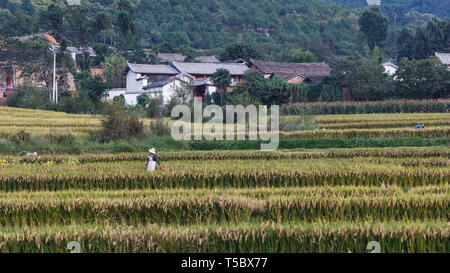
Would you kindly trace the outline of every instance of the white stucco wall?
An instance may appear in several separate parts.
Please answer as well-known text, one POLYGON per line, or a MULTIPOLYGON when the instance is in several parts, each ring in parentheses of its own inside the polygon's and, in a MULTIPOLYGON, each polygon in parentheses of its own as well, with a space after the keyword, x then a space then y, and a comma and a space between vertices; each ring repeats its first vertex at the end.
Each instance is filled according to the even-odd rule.
POLYGON ((148 93, 150 97, 154 98, 158 97, 162 95, 163 99, 163 100, 165 104, 169 102, 175 94, 176 89, 179 88, 183 88, 184 84, 184 82, 190 82, 191 78, 187 76, 172 81, 161 87, 158 87, 146 90, 148 93))
POLYGON ((125 93, 124 95, 125 97, 125 101, 126 105, 136 105, 137 103, 137 97, 141 94, 139 93, 135 93, 129 94, 125 93))
POLYGON ((128 93, 133 92, 137 92, 142 91, 143 85, 143 80, 137 81, 137 77, 138 79, 141 75, 134 72, 130 70, 131 71, 128 71, 126 78, 126 89, 128 93))
POLYGON ((124 95, 125 93, 125 89, 123 88, 119 89, 115 89, 107 90, 106 94, 108 95, 104 98, 107 100, 112 100, 114 97, 119 96, 122 94, 124 95))

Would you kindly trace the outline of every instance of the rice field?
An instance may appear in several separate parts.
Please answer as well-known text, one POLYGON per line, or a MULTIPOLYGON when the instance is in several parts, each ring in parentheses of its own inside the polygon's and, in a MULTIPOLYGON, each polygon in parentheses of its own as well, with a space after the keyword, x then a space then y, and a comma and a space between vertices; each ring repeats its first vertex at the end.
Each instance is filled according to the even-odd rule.
MULTIPOLYGON (((321 130, 309 131, 285 132, 280 132, 280 139, 326 138, 380 138, 423 137, 450 137, 450 113, 406 113, 404 114, 367 114, 345 115, 321 115, 315 116, 321 130), (418 124, 425 124, 425 130, 415 130, 411 128, 418 124)), ((0 107, 0 116, 5 117, 0 120, 0 135, 12 135, 17 133, 22 130, 34 135, 65 134, 69 133, 73 134, 80 139, 87 139, 91 133, 98 132, 101 128, 101 116, 97 115, 69 114, 51 111, 37 110, 6 107, 0 107)), ((152 119, 141 119, 147 127, 152 119)), ((174 121, 170 119, 166 119, 170 126, 174 121)), ((288 120, 294 118, 294 116, 289 116, 288 120)))
MULTIPOLYGON (((263 252, 286 253, 298 252, 317 253, 368 253, 367 243, 377 241, 384 253, 448 253, 450 249, 450 146, 431 147, 404 147, 283 150, 269 152, 252 150, 240 151, 191 151, 175 152, 157 151, 164 169, 151 173, 146 170, 146 152, 120 153, 86 153, 76 154, 40 153, 37 157, 9 154, 0 155, 0 252, 67 253, 68 242, 79 242, 81 252, 224 253, 246 253, 263 252)), ((415 114, 330 115, 316 116, 321 131, 281 132, 281 139, 322 138, 350 139, 355 138, 389 137, 426 138, 449 137, 450 113, 415 114), (425 123, 425 130, 411 130, 412 125, 425 123)), ((81 140, 100 127, 100 116, 74 115, 54 112, 0 107, 0 115, 10 117, 0 120, 0 135, 8 135, 22 129, 34 134, 61 133, 72 132, 81 140)))
POLYGON ((450 167, 450 148, 405 149, 348 149, 323 151, 271 152, 248 151, 226 152, 160 153, 164 169, 153 173, 145 171, 145 154, 118 154, 48 155, 30 160, 23 157, 7 156, 0 160, 1 171, 0 184, 0 235, 3 252, 66 252, 67 243, 74 240, 80 243, 84 252, 320 252, 367 252, 366 246, 369 241, 379 241, 383 252, 449 252, 450 167))

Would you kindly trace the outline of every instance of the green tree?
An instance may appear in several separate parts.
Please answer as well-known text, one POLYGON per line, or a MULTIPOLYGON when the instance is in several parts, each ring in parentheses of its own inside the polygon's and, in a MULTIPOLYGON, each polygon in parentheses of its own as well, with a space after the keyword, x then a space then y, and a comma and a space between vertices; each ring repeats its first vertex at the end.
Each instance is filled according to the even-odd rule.
POLYGON ((226 92, 227 87, 229 87, 231 83, 231 77, 230 72, 226 69, 218 69, 217 71, 212 74, 211 80, 212 80, 214 85, 217 89, 218 94, 219 92, 220 98, 220 103, 223 104, 223 100, 225 96, 227 91, 226 92))
POLYGON ((359 55, 355 55, 336 61, 332 66, 331 75, 327 82, 327 84, 331 82, 340 87, 347 89, 353 99, 358 101, 377 100, 381 100, 386 99, 393 95, 394 86, 393 79, 386 74, 378 56, 374 56, 371 58, 366 58, 359 55))
POLYGON ((77 6, 69 6, 67 14, 67 20, 70 26, 70 30, 71 36, 78 46, 82 48, 82 61, 81 68, 88 70, 90 67, 90 57, 86 61, 86 56, 87 48, 91 43, 94 38, 103 30, 109 27, 110 23, 110 19, 108 15, 104 13, 99 13, 94 19, 88 9, 83 7, 77 6))
POLYGON ((247 94, 256 100, 266 105, 276 105, 288 103, 296 97, 301 101, 300 97, 305 97, 304 91, 305 91, 303 86, 298 84, 291 84, 276 76, 269 80, 269 79, 264 78, 263 74, 257 71, 249 70, 244 75, 244 82, 238 85, 233 92, 233 96, 244 96, 247 94))
POLYGON ((427 23, 426 27, 417 27, 414 36, 408 29, 404 28, 397 42, 398 46, 398 60, 403 58, 414 59, 424 59, 434 55, 435 52, 446 52, 450 50, 450 19, 440 21, 435 18, 427 23))
POLYGON ((33 15, 35 12, 35 8, 32 3, 31 0, 22 0, 21 7, 21 9, 25 11, 28 15, 33 15))
POLYGON ((360 29, 364 36, 371 51, 377 46, 382 47, 387 39, 388 27, 388 20, 386 16, 385 17, 378 7, 376 8, 369 8, 364 11, 360 17, 358 21, 360 26, 360 29))
POLYGON ((184 61, 187 62, 195 62, 198 55, 196 51, 192 48, 188 46, 182 46, 180 49, 180 51, 185 57, 184 61))
POLYGON ((227 47, 226 48, 224 52, 222 53, 221 58, 223 60, 230 60, 237 59, 241 58, 248 61, 252 58, 258 59, 263 57, 260 51, 249 45, 245 44, 237 43, 239 44, 233 44, 227 47))
POLYGON ((404 27, 402 30, 400 35, 397 41, 397 49, 398 53, 397 58, 398 61, 402 59, 403 58, 409 58, 409 56, 412 56, 412 45, 414 41, 414 37, 410 30, 408 28, 404 27))
POLYGON ((94 105, 98 106, 105 94, 107 88, 107 84, 103 82, 102 78, 98 76, 92 77, 89 71, 83 71, 76 74, 75 78, 77 86, 77 90, 82 90, 86 91, 89 98, 94 105))
POLYGON ((308 50, 296 49, 294 49, 291 54, 291 58, 290 61, 300 63, 311 63, 316 61, 316 58, 313 53, 308 50))
POLYGON ((450 71, 447 70, 447 66, 443 64, 435 57, 429 57, 431 58, 420 60, 408 60, 405 58, 401 60, 399 67, 396 73, 398 92, 398 96, 402 98, 417 99, 425 99, 450 98, 450 71))
POLYGON ((98 43, 94 43, 92 46, 93 50, 95 51, 96 55, 92 61, 92 65, 95 66, 95 65, 99 65, 104 61, 106 57, 113 55, 114 51, 108 44, 98 43))
POLYGON ((104 75, 106 79, 109 86, 113 88, 117 88, 124 87, 125 81, 123 74, 123 71, 127 64, 127 60, 124 57, 120 56, 109 56, 111 57, 106 57, 104 61, 103 60, 102 65, 104 69, 104 75))

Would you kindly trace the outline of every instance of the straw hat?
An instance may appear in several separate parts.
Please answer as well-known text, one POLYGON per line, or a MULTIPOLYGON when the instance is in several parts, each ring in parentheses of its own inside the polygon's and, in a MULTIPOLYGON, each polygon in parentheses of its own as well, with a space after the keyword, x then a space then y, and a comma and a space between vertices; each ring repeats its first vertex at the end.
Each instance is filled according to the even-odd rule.
POLYGON ((147 151, 153 154, 157 154, 156 153, 154 148, 151 148, 151 149, 147 151))

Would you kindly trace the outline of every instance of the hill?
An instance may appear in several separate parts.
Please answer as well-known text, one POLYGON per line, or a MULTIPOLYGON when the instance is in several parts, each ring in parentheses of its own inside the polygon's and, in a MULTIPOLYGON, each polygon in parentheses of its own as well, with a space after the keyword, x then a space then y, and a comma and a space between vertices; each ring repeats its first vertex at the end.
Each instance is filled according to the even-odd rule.
MULTIPOLYGON (((243 0, 141 0, 132 3, 131 14, 142 46, 151 47, 166 42, 176 47, 186 45, 199 49, 209 49, 222 48, 233 43, 240 42, 256 46, 259 50, 268 54, 268 59, 287 60, 292 49, 300 48, 309 50, 317 56, 319 61, 329 59, 331 55, 344 55, 361 50, 356 28, 358 16, 356 12, 340 5, 312 0, 300 0, 296 1, 282 0, 263 0, 257 1, 243 0)), ((17 36, 42 31, 39 27, 38 15, 40 10, 46 9, 50 1, 32 0, 32 7, 26 6, 26 0, 9 0, 6 5, 0 5, 0 15, 0 36, 17 36)), ((112 0, 81 0, 81 6, 89 9, 93 15, 103 12, 108 13, 114 20, 118 13, 117 2, 112 0)), ((98 36, 97 41, 112 41, 117 30, 111 29, 98 36)))
MULTIPOLYGON (((364 44, 358 34, 358 17, 361 10, 348 8, 364 8, 368 3, 364 0, 278 0, 164 0, 141 0, 129 2, 129 17, 135 26, 130 26, 135 32, 141 46, 145 48, 162 47, 167 52, 177 52, 182 45, 202 50, 204 55, 211 54, 219 56, 226 46, 236 43, 242 43, 252 46, 265 60, 292 61, 295 49, 310 50, 315 56, 317 61, 330 61, 334 56, 349 55, 356 52, 362 53, 364 44)), ((0 0, 0 36, 7 37, 37 33, 47 30, 40 21, 41 13, 52 3, 58 3, 63 9, 66 5, 60 1, 42 0, 0 0)), ((403 0, 398 1, 384 0, 382 4, 383 11, 389 18, 392 27, 411 26, 413 30, 417 26, 422 27, 435 16, 419 12, 428 12, 444 17, 449 15, 449 7, 441 1, 425 0, 421 1, 403 0)), ((115 46, 120 43, 118 35, 119 30, 118 19, 120 14, 119 3, 127 0, 81 0, 81 8, 86 8, 92 18, 101 13, 107 14, 114 24, 96 36, 92 42, 106 43, 115 46)), ((401 29, 397 28, 390 36, 387 47, 383 54, 395 59, 396 46, 395 42, 401 29)), ((75 45, 78 37, 66 37, 70 45, 75 45)), ((66 26, 68 35, 76 35, 76 31, 66 26)))
MULTIPOLYGON (((381 8, 384 10, 388 10, 397 9, 403 14, 410 12, 416 12, 424 14, 433 14, 441 18, 446 18, 450 17, 450 6, 448 1, 436 0, 381 0, 381 8)), ((341 4, 347 7, 354 8, 363 8, 368 6, 368 0, 324 0, 322 1, 341 4)))

